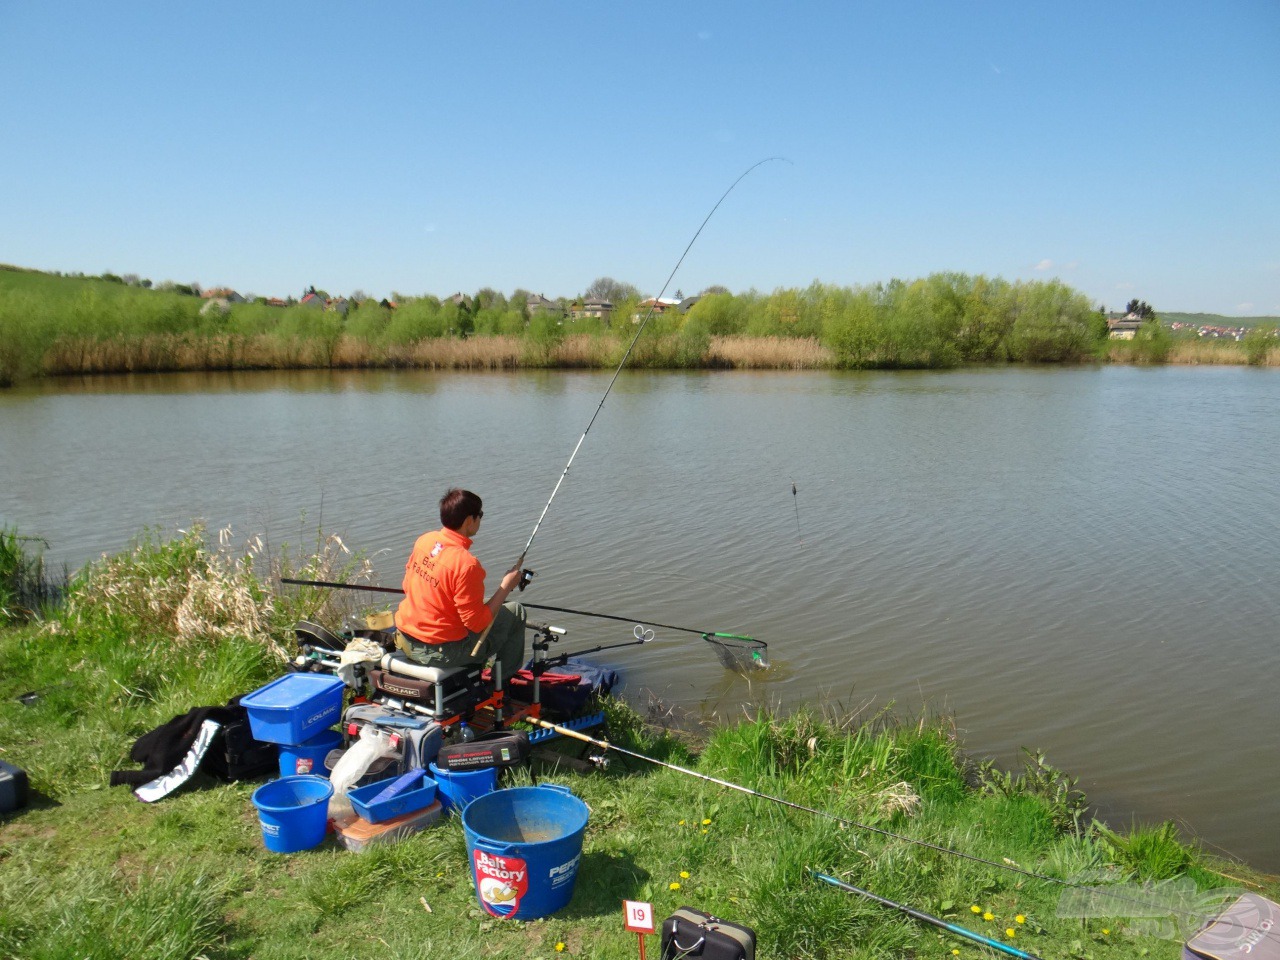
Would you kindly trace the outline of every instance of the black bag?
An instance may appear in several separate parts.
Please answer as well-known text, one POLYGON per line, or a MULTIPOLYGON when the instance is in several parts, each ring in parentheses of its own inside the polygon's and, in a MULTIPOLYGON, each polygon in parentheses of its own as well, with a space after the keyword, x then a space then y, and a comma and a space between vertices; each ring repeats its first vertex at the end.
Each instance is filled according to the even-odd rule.
POLYGON ((445 771, 471 771, 493 767, 503 769, 527 763, 530 756, 530 746, 527 733, 520 731, 503 730, 486 733, 471 740, 442 746, 438 752, 436 763, 438 768, 445 771))
POLYGON ((729 922, 690 907, 681 907, 663 922, 661 936, 662 960, 682 960, 687 957, 702 960, 755 960, 755 932, 750 928, 729 922))
POLYGON ((253 737, 245 708, 237 707, 231 713, 234 718, 222 724, 222 729, 212 742, 201 766, 202 770, 225 782, 258 778, 276 770, 278 766, 278 746, 274 743, 259 741, 253 737))

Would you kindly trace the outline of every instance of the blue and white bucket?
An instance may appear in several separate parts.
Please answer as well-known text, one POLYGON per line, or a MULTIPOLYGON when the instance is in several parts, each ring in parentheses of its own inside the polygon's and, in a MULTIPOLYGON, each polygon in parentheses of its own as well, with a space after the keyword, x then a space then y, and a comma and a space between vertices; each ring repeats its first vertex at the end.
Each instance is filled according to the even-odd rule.
POLYGON ((341 732, 329 728, 297 745, 279 745, 279 767, 281 777, 285 777, 309 774, 328 778, 329 773, 324 762, 327 755, 334 749, 341 746, 343 740, 341 732))
POLYGON ((291 853, 316 847, 323 841, 327 829, 328 802, 333 793, 333 786, 327 779, 317 776, 306 775, 287 777, 269 782, 257 788, 252 796, 252 801, 257 809, 265 846, 269 850, 280 853, 291 853))
POLYGON ((470 802, 461 814, 477 897, 482 908, 495 917, 528 920, 550 915, 568 904, 573 893, 589 811, 587 806, 566 788, 554 784, 534 787, 518 787, 489 793, 470 802))
POLYGON ((450 771, 441 769, 432 761, 428 766, 432 777, 438 783, 438 796, 446 813, 456 810, 461 813, 474 799, 495 791, 497 778, 497 767, 491 767, 468 771, 450 771))

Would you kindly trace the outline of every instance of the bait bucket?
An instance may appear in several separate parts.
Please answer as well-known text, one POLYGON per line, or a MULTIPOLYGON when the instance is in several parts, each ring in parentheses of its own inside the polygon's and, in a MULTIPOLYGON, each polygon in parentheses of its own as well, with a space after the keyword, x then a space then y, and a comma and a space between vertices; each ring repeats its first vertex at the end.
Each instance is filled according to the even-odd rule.
POLYGON ((303 775, 287 777, 269 782, 255 789, 252 800, 258 812, 266 849, 279 853, 291 853, 315 847, 323 841, 327 826, 329 799, 333 793, 333 785, 323 777, 303 775))
POLYGON ((462 820, 477 898, 482 908, 495 917, 528 920, 546 916, 568 905, 573 893, 589 811, 587 805, 565 788, 554 784, 534 787, 517 787, 489 793, 472 801, 463 811, 462 820))

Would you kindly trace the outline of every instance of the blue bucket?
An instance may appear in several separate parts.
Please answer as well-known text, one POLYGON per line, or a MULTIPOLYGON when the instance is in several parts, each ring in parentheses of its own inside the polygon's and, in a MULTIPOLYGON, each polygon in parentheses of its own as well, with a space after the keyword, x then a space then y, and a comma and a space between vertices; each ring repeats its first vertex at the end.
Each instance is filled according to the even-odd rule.
POLYGON ((328 729, 298 745, 279 745, 279 761, 280 777, 286 777, 310 774, 327 778, 329 772, 323 763, 328 753, 342 744, 342 735, 338 730, 328 729))
POLYGON ((287 777, 266 783, 254 791, 252 800, 258 811, 265 845, 268 850, 280 853, 291 853, 315 847, 323 841, 327 826, 329 799, 333 793, 333 786, 327 779, 317 776, 305 775, 287 777))
POLYGON ((479 905, 495 917, 525 920, 547 916, 566 906, 573 895, 589 808, 566 788, 554 784, 534 787, 519 787, 493 792, 471 801, 461 816, 479 905))
POLYGON ((452 771, 442 770, 432 761, 429 765, 432 778, 436 780, 438 785, 438 797, 446 813, 455 809, 461 812, 475 799, 495 791, 497 776, 497 767, 492 767, 469 771, 452 771))

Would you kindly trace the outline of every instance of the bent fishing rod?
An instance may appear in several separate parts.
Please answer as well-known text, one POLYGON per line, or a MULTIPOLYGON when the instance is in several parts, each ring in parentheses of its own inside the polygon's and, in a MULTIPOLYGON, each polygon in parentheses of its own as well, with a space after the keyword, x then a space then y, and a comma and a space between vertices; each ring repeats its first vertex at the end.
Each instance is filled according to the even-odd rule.
POLYGON ((595 411, 574 448, 515 565, 517 568, 522 566, 544 519, 590 430, 600 413, 612 389, 641 335, 654 313, 656 307, 696 241, 723 202, 740 182, 761 165, 774 161, 790 162, 781 157, 768 157, 757 162, 740 174, 725 191, 710 210, 692 237, 667 278, 658 294, 653 300, 612 377, 595 411))

